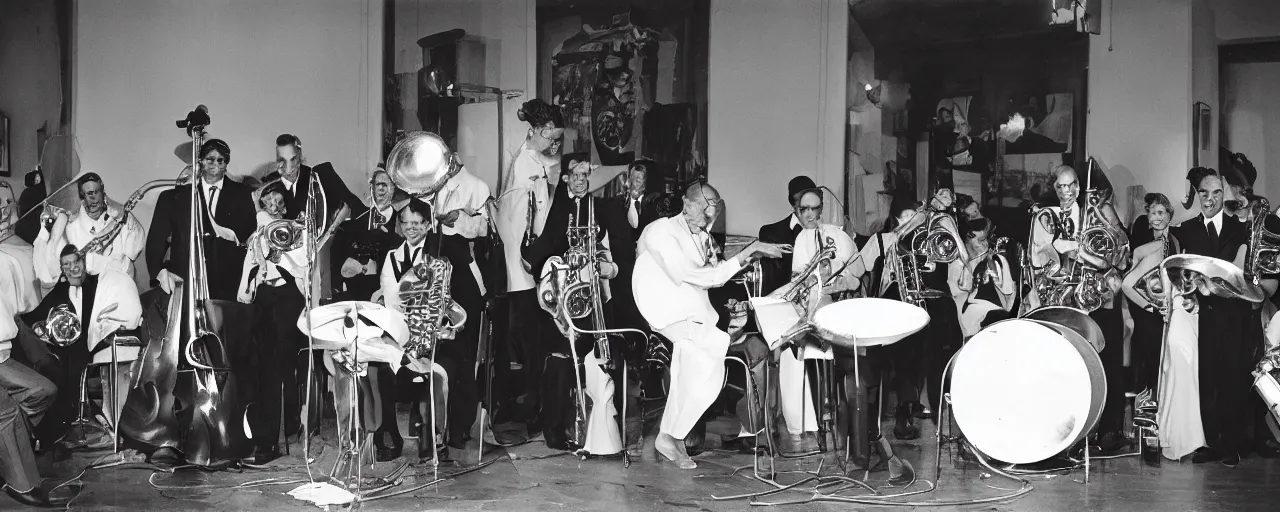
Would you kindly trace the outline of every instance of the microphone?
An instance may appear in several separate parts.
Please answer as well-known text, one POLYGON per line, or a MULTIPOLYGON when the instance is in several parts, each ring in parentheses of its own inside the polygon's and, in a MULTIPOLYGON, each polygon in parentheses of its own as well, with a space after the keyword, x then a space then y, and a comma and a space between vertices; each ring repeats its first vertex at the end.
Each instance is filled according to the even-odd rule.
POLYGON ((208 108, 203 104, 196 106, 196 109, 188 113, 185 119, 179 120, 175 123, 179 129, 185 129, 189 135, 193 127, 200 126, 202 127, 211 124, 211 120, 208 108))

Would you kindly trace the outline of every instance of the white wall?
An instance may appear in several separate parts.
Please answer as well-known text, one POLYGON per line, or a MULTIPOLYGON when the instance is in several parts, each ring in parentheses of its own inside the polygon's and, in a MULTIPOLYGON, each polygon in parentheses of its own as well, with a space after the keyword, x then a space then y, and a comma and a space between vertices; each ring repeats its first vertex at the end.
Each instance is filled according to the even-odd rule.
MULTIPOLYGON (((1088 82, 1089 108, 1086 139, 1088 151, 1107 171, 1121 198, 1126 197, 1126 187, 1142 183, 1148 192, 1163 192, 1175 203, 1181 202, 1189 159, 1191 139, 1192 77, 1191 0, 1122 0, 1109 7, 1110 0, 1104 0, 1103 10, 1109 17, 1102 27, 1102 34, 1090 37, 1090 60, 1088 82)), ((1127 202, 1122 201, 1122 218, 1130 218, 1127 202)))
POLYGON ((1246 154, 1258 170, 1258 178, 1255 184, 1255 192, 1276 201, 1280 196, 1280 176, 1276 175, 1275 168, 1280 165, 1280 99, 1275 95, 1276 84, 1280 84, 1280 63, 1266 63, 1224 64, 1222 71, 1222 89, 1226 91, 1223 122, 1223 135, 1230 150, 1246 154))
MULTIPOLYGON (((510 158, 524 140, 528 126, 517 118, 516 113, 521 103, 532 97, 536 88, 535 59, 536 43, 534 16, 535 0, 394 0, 395 24, 394 73, 417 72, 422 66, 422 51, 415 42, 421 37, 458 28, 465 30, 469 38, 479 39, 485 46, 484 83, 478 85, 525 91, 525 95, 505 101, 503 149, 505 153, 504 166, 510 164, 510 158)), ((496 107, 492 105, 466 105, 460 112, 458 154, 469 170, 488 182, 496 193, 498 180, 497 149, 491 135, 496 133, 496 107)))
POLYGON ((9 134, 11 177, 5 178, 14 188, 15 196, 22 191, 24 174, 34 168, 38 162, 36 129, 47 123, 49 134, 53 135, 58 129, 61 104, 61 80, 59 68, 59 46, 53 1, 24 1, 20 2, 0 2, 0 112, 10 119, 9 134))
POLYGON ((1220 42, 1240 41, 1260 39, 1273 39, 1280 36, 1280 2, 1273 0, 1212 0, 1210 3, 1215 13, 1216 36, 1220 42))
POLYGON ((711 0, 709 56, 708 159, 710 183, 717 187, 727 202, 725 217, 726 233, 755 235, 760 225, 775 221, 787 214, 786 184, 794 176, 804 174, 840 193, 844 175, 845 80, 848 20, 847 3, 843 0, 711 0))
MULTIPOLYGON (((207 105, 212 116, 208 135, 226 140, 232 148, 231 175, 264 175, 274 160, 274 137, 290 132, 302 138, 304 157, 313 164, 330 160, 353 191, 364 191, 365 175, 379 159, 383 17, 382 0, 84 0, 77 2, 75 20, 75 128, 81 148, 82 171, 96 171, 107 179, 108 193, 120 201, 147 180, 175 177, 184 165, 175 155, 175 147, 190 139, 173 124, 198 104, 207 105)), ((135 212, 145 224, 149 223, 155 195, 151 194, 135 212)))

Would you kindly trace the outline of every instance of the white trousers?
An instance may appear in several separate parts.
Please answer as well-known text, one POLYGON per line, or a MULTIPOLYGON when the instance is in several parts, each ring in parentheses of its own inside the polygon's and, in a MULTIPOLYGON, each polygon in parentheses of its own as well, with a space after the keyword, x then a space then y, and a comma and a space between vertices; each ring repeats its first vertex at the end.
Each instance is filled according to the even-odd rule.
POLYGON ((586 437, 583 448, 589 453, 599 455, 611 455, 621 452, 623 448, 621 434, 616 415, 617 411, 613 401, 615 385, 610 375, 601 368, 602 361, 596 358, 593 351, 585 356, 582 361, 585 368, 583 383, 586 395, 590 398, 591 406, 588 413, 586 437))
MULTIPOLYGON (((799 435, 805 432, 816 432, 818 428, 809 379, 805 376, 805 361, 797 358, 794 351, 789 347, 783 347, 779 352, 779 375, 780 401, 788 432, 794 435, 799 435)), ((801 353, 801 357, 829 359, 831 358, 815 346, 807 346, 801 353)))
POLYGON ((714 323, 703 323, 686 319, 657 330, 674 345, 670 369, 671 375, 670 388, 659 431, 678 439, 684 439, 693 427, 718 396, 723 385, 725 370, 724 360, 730 341, 729 334, 716 328, 714 323))

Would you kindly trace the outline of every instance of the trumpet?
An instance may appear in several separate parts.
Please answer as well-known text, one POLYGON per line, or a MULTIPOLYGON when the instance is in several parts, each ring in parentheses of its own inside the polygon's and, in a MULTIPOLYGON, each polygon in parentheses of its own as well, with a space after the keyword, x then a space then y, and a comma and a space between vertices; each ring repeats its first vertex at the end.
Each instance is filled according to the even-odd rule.
POLYGON ((1012 241, 1006 237, 999 237, 995 241, 991 249, 978 257, 974 266, 972 276, 972 282, 975 287, 983 284, 993 283, 997 286, 1002 285, 1002 276, 998 264, 999 260, 998 257, 1006 251, 1007 245, 1012 241))
POLYGON ((43 341, 61 347, 69 346, 79 339, 82 333, 82 326, 80 318, 72 311, 68 305, 63 304, 49 311, 46 320, 37 322, 32 326, 33 331, 43 341))

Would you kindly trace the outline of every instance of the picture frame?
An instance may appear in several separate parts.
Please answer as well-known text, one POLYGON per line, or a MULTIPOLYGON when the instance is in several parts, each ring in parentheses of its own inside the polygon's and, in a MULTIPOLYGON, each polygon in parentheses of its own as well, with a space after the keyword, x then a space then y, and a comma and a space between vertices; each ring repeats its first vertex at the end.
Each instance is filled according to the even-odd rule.
POLYGON ((10 138, 10 125, 8 117, 0 112, 0 177, 11 177, 12 171, 10 160, 11 147, 10 138))
POLYGON ((1202 153, 1209 151, 1212 147, 1213 120, 1212 115, 1212 108, 1206 103, 1198 101, 1193 104, 1193 117, 1192 121, 1193 135, 1192 145, 1193 167, 1200 166, 1202 158, 1202 153))

